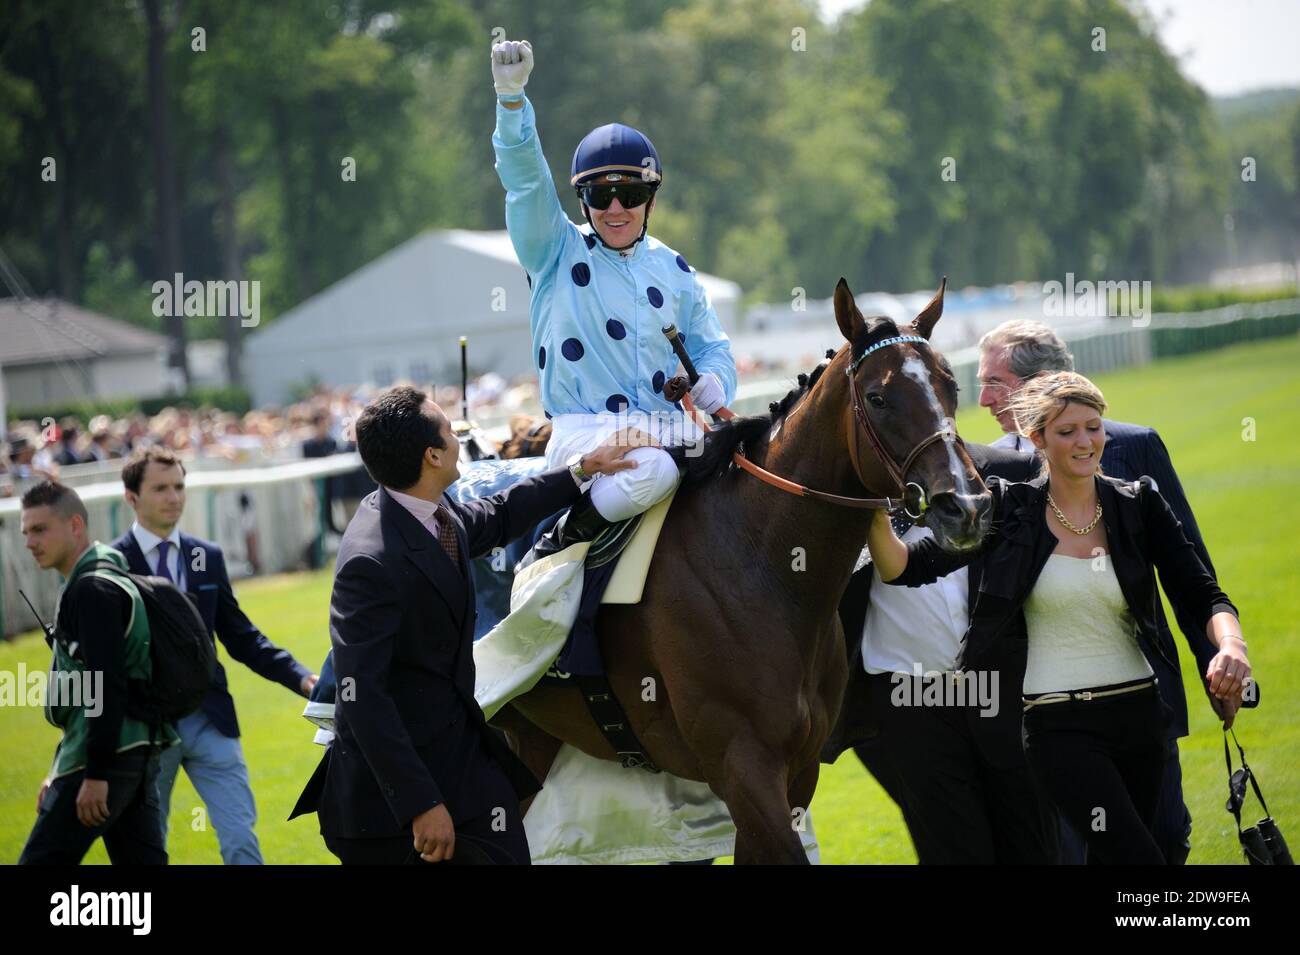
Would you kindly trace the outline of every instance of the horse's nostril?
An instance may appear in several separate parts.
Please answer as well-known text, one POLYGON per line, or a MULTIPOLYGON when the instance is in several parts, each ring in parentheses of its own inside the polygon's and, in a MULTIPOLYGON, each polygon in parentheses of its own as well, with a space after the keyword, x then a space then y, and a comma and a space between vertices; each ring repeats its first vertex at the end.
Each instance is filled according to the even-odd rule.
POLYGON ((949 519, 962 519, 964 515, 963 510, 954 493, 942 493, 933 497, 929 506, 943 517, 949 519))
POLYGON ((991 495, 960 495, 953 492, 947 492, 936 495, 930 502, 930 506, 941 519, 974 528, 988 516, 991 502, 991 495))

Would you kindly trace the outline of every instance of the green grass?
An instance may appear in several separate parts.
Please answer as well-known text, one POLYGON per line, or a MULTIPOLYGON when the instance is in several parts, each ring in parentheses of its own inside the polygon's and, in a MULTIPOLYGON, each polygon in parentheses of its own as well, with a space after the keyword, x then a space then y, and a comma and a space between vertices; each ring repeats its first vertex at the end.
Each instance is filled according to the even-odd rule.
MULTIPOLYGON (((1098 377, 1115 419, 1157 426, 1169 449, 1201 527, 1225 590, 1239 606, 1262 696, 1261 708, 1241 714, 1237 729, 1276 816, 1283 821, 1300 817, 1300 649, 1289 641, 1300 613, 1300 508, 1293 497, 1300 489, 1300 374, 1300 338, 1284 338, 1234 347, 1098 377), (1256 441, 1242 440, 1244 418, 1254 419, 1256 441)), ((314 817, 284 821, 319 757, 298 697, 225 660, 244 733, 244 746, 259 812, 258 834, 268 863, 333 862, 317 834, 314 817)), ((911 863, 915 858, 899 811, 850 753, 824 771, 812 809, 826 863, 911 863)), ((1184 647, 1184 675, 1191 704, 1192 735, 1182 743, 1185 792, 1194 820, 1192 863, 1241 863, 1233 822, 1223 808, 1226 791, 1220 734, 1184 647)), ((35 795, 58 737, 36 709, 19 707, 0 714, 0 861, 15 861, 33 821, 35 795)), ((271 638, 314 668, 328 650, 327 617, 330 575, 324 572, 258 579, 238 586, 240 602, 271 638)), ((190 828, 199 799, 182 772, 174 792, 169 849, 174 863, 219 863, 215 833, 190 828)), ((30 634, 0 648, 0 670, 45 668, 49 655, 38 635, 30 634)), ((958 415, 959 430, 970 440, 989 441, 998 435, 995 423, 975 407, 958 415)), ((97 844, 86 861, 107 862, 103 848, 97 844)))

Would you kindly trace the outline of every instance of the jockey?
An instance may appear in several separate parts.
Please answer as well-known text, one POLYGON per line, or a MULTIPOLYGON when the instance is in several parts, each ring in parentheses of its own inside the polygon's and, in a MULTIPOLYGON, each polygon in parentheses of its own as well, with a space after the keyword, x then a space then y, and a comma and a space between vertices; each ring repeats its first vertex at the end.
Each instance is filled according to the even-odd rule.
MULTIPOLYGON (((531 287, 530 326, 543 406, 554 427, 546 454, 549 467, 572 462, 623 427, 639 428, 663 446, 696 441, 701 432, 676 403, 688 389, 698 409, 710 414, 734 399, 736 372, 730 345, 698 276, 682 256, 646 233, 663 170, 649 138, 629 127, 616 123, 594 129, 579 143, 573 157, 570 183, 575 189, 588 227, 580 228, 565 216, 538 138, 533 107, 522 91, 535 62, 529 42, 505 41, 492 46, 492 69, 498 101, 493 141, 498 175, 506 191, 506 225, 531 287), (675 322, 700 378, 693 388, 678 374, 676 357, 661 328, 675 322)), ((569 540, 588 539, 605 524, 640 514, 672 491, 680 477, 675 458, 659 447, 638 447, 626 455, 637 467, 597 478, 567 518, 569 540)))

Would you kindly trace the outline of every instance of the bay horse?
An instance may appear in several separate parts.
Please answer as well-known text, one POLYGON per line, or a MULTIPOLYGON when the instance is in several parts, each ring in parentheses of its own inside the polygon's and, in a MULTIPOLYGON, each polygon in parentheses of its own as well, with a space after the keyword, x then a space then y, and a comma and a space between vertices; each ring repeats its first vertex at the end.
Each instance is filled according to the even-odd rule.
MULTIPOLYGON (((897 494, 901 483, 917 484, 929 508, 923 519, 941 545, 951 550, 974 548, 987 530, 992 499, 951 425, 958 390, 948 364, 927 342, 942 312, 944 285, 914 321, 900 328, 886 317, 863 318, 843 278, 834 293, 834 312, 845 343, 768 414, 734 419, 715 428, 689 466, 663 525, 640 605, 602 605, 596 622, 609 681, 645 751, 658 768, 688 780, 705 781, 728 808, 736 827, 736 863, 807 863, 795 824, 814 796, 822 747, 838 714, 848 676, 837 606, 865 542, 872 512, 783 492, 730 464, 735 448, 771 473, 812 489, 845 496, 897 494), (643 700, 646 678, 653 680, 654 700, 643 700)), ((562 741, 602 760, 616 758, 575 688, 540 684, 502 709, 493 719, 535 774, 544 780, 562 741)))

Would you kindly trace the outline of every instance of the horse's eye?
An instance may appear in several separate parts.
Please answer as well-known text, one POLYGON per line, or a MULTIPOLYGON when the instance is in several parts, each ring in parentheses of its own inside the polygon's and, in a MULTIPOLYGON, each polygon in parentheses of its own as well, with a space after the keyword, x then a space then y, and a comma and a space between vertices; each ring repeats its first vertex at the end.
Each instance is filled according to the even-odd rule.
POLYGON ((868 393, 867 400, 874 408, 883 408, 887 405, 884 396, 878 393, 868 393))

